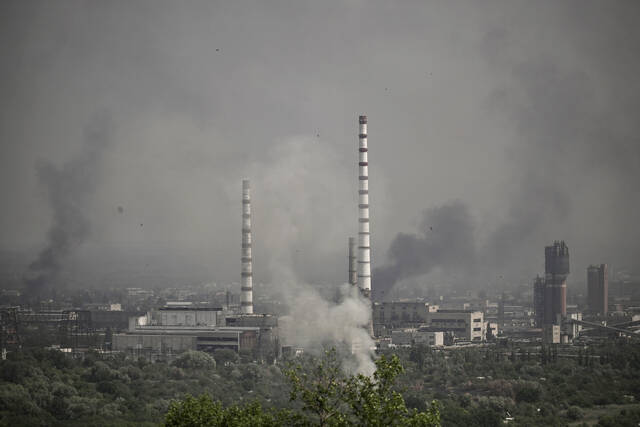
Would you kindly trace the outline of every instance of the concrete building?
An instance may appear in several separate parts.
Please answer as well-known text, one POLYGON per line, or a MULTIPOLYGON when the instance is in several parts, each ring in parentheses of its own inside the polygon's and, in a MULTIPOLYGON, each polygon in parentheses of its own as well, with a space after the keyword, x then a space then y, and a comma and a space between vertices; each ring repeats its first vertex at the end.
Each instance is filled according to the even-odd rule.
POLYGON ((156 326, 224 326, 223 309, 220 307, 206 307, 184 306, 166 306, 149 312, 147 316, 148 318, 146 324, 156 326))
POLYGON ((409 346, 413 344, 413 337, 416 331, 415 329, 411 328, 395 330, 391 331, 391 343, 396 346, 409 346))
POLYGON ((389 335, 388 331, 400 330, 425 327, 432 332, 438 331, 452 333, 457 339, 471 341, 484 341, 486 337, 486 326, 483 312, 472 310, 447 310, 441 309, 437 306, 432 306, 424 302, 410 302, 399 301, 391 302, 374 303, 373 315, 374 328, 377 336, 389 335))
POLYGON ((470 341, 484 341, 486 338, 486 332, 483 313, 479 311, 440 310, 434 313, 429 313, 429 325, 430 330, 435 331, 451 332, 459 339, 470 341))
POLYGON ((543 329, 543 342, 549 344, 559 344, 561 341, 561 325, 553 324, 546 324, 543 329))
POLYGON ((499 327, 499 323, 497 322, 485 321, 486 340, 487 339, 488 340, 491 338, 496 338, 500 332, 499 327))
POLYGON ((145 316, 129 318, 129 328, 126 332, 113 335, 112 350, 122 351, 137 357, 144 357, 151 360, 169 357, 188 350, 212 352, 218 349, 225 348, 240 352, 253 351, 258 357, 270 355, 275 356, 279 355, 278 340, 277 318, 267 315, 240 315, 226 318, 222 308, 173 304, 169 306, 150 311, 145 316))
POLYGON ((423 344, 432 347, 444 346, 444 333, 441 331, 431 331, 425 328, 421 328, 416 331, 414 338, 414 344, 418 345, 423 344))
POLYGON ((589 312, 606 316, 608 311, 608 271, 607 264, 601 264, 599 265, 590 265, 587 269, 587 299, 589 312))
POLYGON ((392 331, 391 336, 391 344, 398 346, 409 346, 422 344, 428 346, 444 346, 444 332, 440 331, 433 331, 426 327, 420 328, 410 328, 395 330, 392 331))
POLYGON ((151 360, 177 354, 189 350, 195 350, 209 352, 224 348, 236 351, 251 351, 257 348, 260 331, 258 327, 221 327, 217 328, 192 326, 137 326, 134 330, 113 335, 113 350, 125 352, 133 356, 144 357, 151 360))
POLYGON ((569 264, 569 251, 567 246, 564 241, 555 241, 553 245, 545 247, 545 282, 544 305, 544 324, 560 324, 562 320, 566 315, 566 283, 567 277, 570 271, 569 264))
POLYGON ((413 326, 417 326, 428 323, 429 320, 428 313, 438 311, 438 306, 432 306, 424 302, 407 302, 400 301, 396 302, 379 302, 374 304, 373 309, 373 319, 374 327, 377 336, 382 334, 382 327, 388 330, 401 327, 413 326))

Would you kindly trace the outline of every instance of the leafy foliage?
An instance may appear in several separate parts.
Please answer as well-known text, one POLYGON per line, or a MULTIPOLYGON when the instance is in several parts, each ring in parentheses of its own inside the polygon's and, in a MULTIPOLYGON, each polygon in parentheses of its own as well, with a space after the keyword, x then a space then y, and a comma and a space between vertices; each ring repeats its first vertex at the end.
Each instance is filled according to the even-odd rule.
POLYGON ((241 425, 270 426, 294 425, 345 426, 439 426, 439 412, 435 403, 425 413, 407 409, 402 395, 392 388, 396 377, 404 371, 396 355, 388 359, 384 355, 376 361, 377 371, 370 377, 360 374, 351 376, 345 375, 334 350, 330 350, 320 361, 312 362, 308 369, 299 364, 285 372, 292 386, 290 397, 291 402, 300 404, 300 410, 265 411, 256 403, 243 406, 232 405, 225 408, 218 402, 213 402, 209 396, 203 395, 196 399, 189 396, 185 400, 173 403, 166 417, 165 421, 168 426, 230 426, 241 425))

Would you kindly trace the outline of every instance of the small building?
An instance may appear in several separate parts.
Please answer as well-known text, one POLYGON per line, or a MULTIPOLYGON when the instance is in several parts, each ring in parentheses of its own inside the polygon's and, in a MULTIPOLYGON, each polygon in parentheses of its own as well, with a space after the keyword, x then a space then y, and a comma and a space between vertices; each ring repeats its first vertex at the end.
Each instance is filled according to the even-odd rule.
POLYGON ((429 326, 431 330, 438 330, 444 332, 452 332, 457 338, 470 341, 484 341, 486 338, 486 333, 483 313, 479 311, 449 310, 439 310, 435 313, 429 313, 429 326))
POLYGON ((422 344, 426 345, 430 347, 436 347, 444 345, 444 332, 440 331, 430 331, 425 328, 421 328, 414 334, 414 344, 422 344))

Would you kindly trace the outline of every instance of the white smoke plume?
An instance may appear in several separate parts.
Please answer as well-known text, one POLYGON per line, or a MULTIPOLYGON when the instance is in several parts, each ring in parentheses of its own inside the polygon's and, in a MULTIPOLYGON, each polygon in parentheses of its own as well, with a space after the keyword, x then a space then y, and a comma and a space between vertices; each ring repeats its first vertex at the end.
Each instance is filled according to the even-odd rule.
POLYGON ((371 308, 369 300, 361 296, 359 290, 349 284, 344 284, 340 287, 341 301, 337 303, 326 300, 310 285, 295 284, 290 286, 290 294, 287 303, 290 309, 290 314, 281 318, 279 324, 283 342, 291 345, 303 347, 306 351, 319 352, 327 346, 345 346, 351 349, 354 360, 343 360, 346 371, 371 375, 375 370, 372 348, 374 344, 365 327, 369 323, 371 316, 371 308))
MULTIPOLYGON (((327 286, 316 286, 308 283, 327 283, 333 280, 334 266, 344 264, 344 277, 347 278, 347 237, 356 230, 357 222, 357 184, 355 172, 357 139, 353 141, 353 159, 345 159, 340 153, 341 147, 328 141, 321 141, 316 137, 298 136, 275 143, 264 160, 252 165, 247 176, 252 182, 252 200, 254 252, 254 276, 258 282, 267 282, 268 293, 281 295, 290 312, 279 323, 281 335, 285 344, 302 347, 308 352, 320 354, 327 347, 350 348, 354 358, 347 357, 343 361, 346 371, 371 374, 375 368, 372 359, 373 342, 365 327, 370 320, 371 312, 370 302, 360 296, 359 291, 348 284, 331 286, 328 295, 322 295, 320 289, 326 290, 327 286), (331 254, 337 254, 336 248, 344 248, 344 257, 334 258, 331 254), (336 302, 329 299, 335 296, 338 291, 339 297, 336 302)), ((239 179, 233 189, 234 194, 238 194, 241 185, 239 179)), ((254 289, 254 300, 259 297, 254 289)))

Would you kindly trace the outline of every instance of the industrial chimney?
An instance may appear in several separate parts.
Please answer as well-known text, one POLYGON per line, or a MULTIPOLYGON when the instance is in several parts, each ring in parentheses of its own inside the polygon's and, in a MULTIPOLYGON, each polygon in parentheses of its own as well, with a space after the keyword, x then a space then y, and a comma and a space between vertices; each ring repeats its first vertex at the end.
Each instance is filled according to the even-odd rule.
POLYGON ((367 116, 359 116, 359 223, 358 246, 358 266, 357 281, 360 288, 365 296, 371 297, 370 240, 369 207, 368 164, 367 127, 367 116))
POLYGON ((242 238, 241 261, 241 314, 253 314, 252 291, 252 247, 251 224, 251 211, 250 182, 247 178, 242 181, 242 238))
POLYGON ((354 237, 349 237, 348 240, 348 283, 353 286, 357 286, 357 270, 356 266, 357 262, 356 251, 356 242, 354 237))

